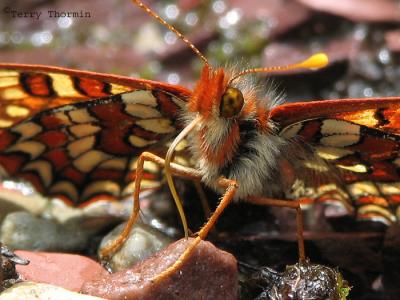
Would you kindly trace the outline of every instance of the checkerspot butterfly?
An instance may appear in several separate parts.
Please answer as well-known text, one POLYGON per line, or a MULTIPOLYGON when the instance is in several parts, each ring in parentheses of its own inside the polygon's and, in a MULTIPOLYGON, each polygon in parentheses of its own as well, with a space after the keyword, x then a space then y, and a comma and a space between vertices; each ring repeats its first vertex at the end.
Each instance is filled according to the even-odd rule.
MULTIPOLYGON (((199 51, 178 32, 139 1, 134 1, 185 41, 205 63, 200 79, 193 91, 180 86, 139 79, 36 65, 0 64, 0 164, 3 177, 23 179, 29 182, 40 192, 48 196, 60 198, 75 206, 85 205, 100 198, 118 199, 134 191, 137 200, 141 179, 156 180, 157 172, 142 169, 144 161, 149 160, 159 165, 165 165, 173 195, 177 198, 169 173, 189 178, 200 179, 224 195, 216 211, 198 235, 203 239, 231 199, 247 200, 254 203, 293 207, 301 214, 299 203, 307 201, 338 201, 359 219, 378 219, 387 223, 394 222, 400 216, 399 149, 400 143, 399 120, 400 98, 348 99, 277 105, 277 98, 271 94, 264 99, 247 80, 247 74, 276 69, 253 69, 240 72, 211 67, 199 51), (165 161, 154 154, 163 154, 165 143, 181 131, 175 143, 186 136, 194 163, 194 169, 171 163, 172 153, 176 143, 172 144, 165 161)), ((312 59, 291 67, 313 67, 312 59)), ((137 216, 138 206, 135 200, 133 216, 137 216)))

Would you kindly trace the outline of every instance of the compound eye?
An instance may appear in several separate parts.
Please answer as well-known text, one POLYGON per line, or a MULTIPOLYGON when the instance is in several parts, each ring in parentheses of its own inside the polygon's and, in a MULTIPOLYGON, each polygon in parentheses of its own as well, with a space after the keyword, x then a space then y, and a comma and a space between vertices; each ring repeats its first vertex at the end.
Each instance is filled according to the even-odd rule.
POLYGON ((237 116, 240 112, 242 109, 244 102, 243 94, 242 93, 239 89, 231 87, 228 87, 222 97, 220 105, 220 116, 227 118, 231 118, 237 116))

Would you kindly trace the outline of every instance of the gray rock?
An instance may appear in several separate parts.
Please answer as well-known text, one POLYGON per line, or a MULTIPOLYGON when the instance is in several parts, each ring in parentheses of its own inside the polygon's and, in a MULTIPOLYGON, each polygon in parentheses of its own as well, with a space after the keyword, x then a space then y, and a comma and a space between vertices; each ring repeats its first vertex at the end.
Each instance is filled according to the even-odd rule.
MULTIPOLYGON (((108 266, 113 271, 125 269, 157 252, 172 242, 172 240, 164 234, 157 230, 141 222, 137 222, 131 232, 129 236, 123 245, 112 257, 108 262, 108 266)), ((103 238, 99 248, 99 252, 103 249, 105 245, 113 241, 123 229, 126 223, 119 225, 103 238)))
POLYGON ((90 231, 81 230, 75 226, 65 226, 54 221, 33 216, 33 215, 27 212, 15 212, 7 215, 3 222, 0 230, 1 240, 2 243, 13 249, 60 251, 66 251, 79 250, 85 248, 89 239, 90 231))

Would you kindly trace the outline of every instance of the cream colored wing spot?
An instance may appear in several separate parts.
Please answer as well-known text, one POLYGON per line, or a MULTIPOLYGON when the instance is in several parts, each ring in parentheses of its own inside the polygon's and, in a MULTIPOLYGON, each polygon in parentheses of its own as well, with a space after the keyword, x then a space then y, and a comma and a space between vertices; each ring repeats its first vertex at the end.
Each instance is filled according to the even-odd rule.
POLYGON ((6 113, 11 117, 25 117, 29 115, 29 110, 26 108, 21 106, 13 105, 8 105, 6 108, 6 113))
POLYGON ((148 146, 153 144, 157 142, 158 141, 150 141, 134 135, 130 135, 129 138, 129 142, 130 142, 132 146, 140 148, 148 146))
POLYGON ((69 112, 69 115, 72 121, 78 123, 86 123, 97 122, 98 120, 90 115, 86 108, 82 108, 80 109, 73 110, 69 112))
POLYGON ((381 191, 384 195, 400 195, 400 183, 377 183, 378 186, 381 191))
POLYGON ((100 127, 90 124, 78 124, 80 125, 76 125, 69 127, 70 132, 74 135, 79 138, 94 134, 100 131, 101 129, 100 127))
POLYGON ((351 195, 356 198, 362 196, 369 195, 378 196, 379 192, 377 188, 372 182, 364 181, 362 182, 358 182, 348 185, 348 189, 351 195))
POLYGON ((22 90, 18 87, 13 87, 15 88, 7 88, 4 90, 0 91, 0 99, 5 100, 17 100, 24 99, 28 98, 28 94, 27 94, 22 90))
MULTIPOLYGON (((141 182, 141 188, 142 190, 149 189, 153 189, 158 188, 161 186, 161 182, 159 181, 153 180, 149 180, 143 179, 141 182)), ((132 195, 134 191, 135 182, 134 181, 130 183, 123 189, 122 195, 125 196, 132 195)))
POLYGON ((79 156, 79 155, 92 149, 93 149, 95 142, 95 137, 93 136, 88 136, 88 137, 77 140, 69 144, 67 147, 69 155, 74 158, 79 156))
POLYGON ((386 224, 390 225, 391 222, 396 222, 396 217, 392 214, 390 210, 377 205, 364 205, 358 209, 358 215, 374 214, 378 215, 374 218, 371 219, 373 220, 380 221, 386 224), (381 214, 381 217, 377 216, 381 214))
POLYGON ((19 84, 18 77, 6 76, 2 76, 1 72, 0 75, 0 88, 4 88, 18 85, 19 84))
POLYGON ((302 127, 302 125, 301 123, 297 123, 289 126, 285 128, 281 131, 280 135, 285 137, 288 138, 293 138, 297 136, 302 127))
POLYGON ((126 165, 127 163, 127 159, 125 158, 112 158, 114 159, 110 159, 103 162, 99 165, 99 168, 105 169, 124 170, 125 170, 126 165))
POLYGON ((40 176, 45 187, 48 187, 51 183, 53 178, 51 164, 48 162, 44 160, 40 160, 36 161, 30 162, 25 165, 23 169, 25 171, 33 171, 37 172, 40 176))
POLYGON ((320 139, 320 143, 325 146, 341 147, 350 146, 355 144, 359 142, 361 136, 357 135, 343 134, 341 135, 336 135, 326 136, 320 139))
POLYGON ((304 165, 306 168, 314 170, 318 172, 329 172, 329 169, 325 164, 319 163, 316 161, 308 161, 304 163, 304 165))
POLYGON ((78 199, 78 192, 76 188, 71 182, 67 181, 60 181, 51 186, 50 190, 49 188, 49 193, 56 194, 67 194, 67 197, 70 199, 78 199))
POLYGON ((321 130, 321 134, 324 135, 339 135, 343 134, 348 135, 355 135, 359 136, 360 134, 360 126, 355 124, 350 123, 345 121, 331 119, 327 119, 322 122, 321 130))
POLYGON ((0 128, 6 128, 12 126, 14 122, 10 120, 8 120, 0 119, 0 128))
POLYGON ((352 151, 341 148, 332 147, 324 146, 319 146, 317 147, 316 148, 316 154, 322 158, 328 160, 336 160, 351 154, 353 154, 353 152, 352 151))
POLYGON ((85 173, 90 171, 94 169, 97 165, 103 161, 111 158, 111 156, 104 153, 104 152, 97 150, 92 150, 90 151, 85 153, 80 156, 76 159, 74 160, 73 165, 79 170, 85 173))
POLYGON ((153 107, 157 107, 157 102, 156 98, 152 95, 151 91, 145 90, 139 90, 128 93, 122 94, 121 97, 123 101, 126 105, 133 104, 141 104, 153 107))
POLYGON ((46 148, 45 145, 39 142, 33 141, 26 141, 22 142, 19 142, 6 149, 5 152, 9 153, 14 152, 23 152, 29 154, 31 159, 35 159, 36 158, 44 152, 46 148))
MULTIPOLYGON (((143 167, 145 171, 152 173, 156 173, 160 170, 160 166, 157 164, 153 162, 149 161, 145 161, 143 167)), ((129 166, 129 170, 134 170, 137 168, 137 164, 138 158, 133 158, 135 159, 132 159, 129 166)))
POLYGON ((22 141, 33 137, 40 133, 42 131, 42 127, 39 125, 35 123, 31 122, 24 122, 26 123, 21 123, 13 127, 11 130, 12 131, 16 133, 20 134, 21 137, 20 137, 19 141, 22 141))
POLYGON ((0 70, 0 78, 7 77, 14 77, 18 78, 19 74, 18 72, 10 70, 0 70))
POLYGON ((128 87, 126 86, 115 84, 111 84, 111 92, 113 95, 122 93, 127 92, 132 90, 133 88, 128 87))
POLYGON ((343 165, 337 164, 336 166, 342 169, 348 170, 357 173, 365 173, 369 170, 368 169, 365 165, 361 164, 357 164, 350 166, 343 165))
POLYGON ((51 73, 47 74, 52 78, 52 84, 54 89, 60 97, 71 97, 73 98, 78 97, 82 97, 75 89, 71 80, 71 77, 68 75, 56 73, 51 73))
POLYGON ((145 105, 139 104, 127 104, 125 110, 125 112, 134 117, 143 118, 158 118, 162 116, 160 112, 157 110, 151 107, 145 105))
POLYGON ((84 190, 82 194, 82 199, 87 199, 97 194, 104 193, 110 194, 115 196, 119 196, 120 191, 120 187, 117 183, 105 180, 103 181, 96 181, 88 185, 84 190))
POLYGON ((62 111, 60 111, 55 113, 54 112, 53 117, 58 119, 63 125, 71 125, 71 124, 70 120, 69 120, 67 115, 62 111))
POLYGON ((136 121, 136 124, 140 126, 144 129, 152 132, 164 134, 173 132, 176 130, 175 127, 171 126, 171 121, 167 119, 157 118, 159 119, 150 119, 140 120, 136 121))

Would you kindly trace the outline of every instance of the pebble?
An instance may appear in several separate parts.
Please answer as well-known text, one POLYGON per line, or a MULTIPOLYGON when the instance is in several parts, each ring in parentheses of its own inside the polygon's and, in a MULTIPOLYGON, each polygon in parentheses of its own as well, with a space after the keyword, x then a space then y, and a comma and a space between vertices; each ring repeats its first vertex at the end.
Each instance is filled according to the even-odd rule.
POLYGON ((174 263, 194 239, 190 238, 177 241, 148 259, 137 264, 131 268, 109 275, 101 276, 96 280, 86 282, 83 286, 81 292, 109 299, 213 299, 238 299, 238 277, 236 260, 230 253, 220 250, 208 241, 200 241, 188 259, 176 270, 167 276, 162 278, 156 277, 174 263))
POLYGON ((17 265, 16 269, 22 279, 29 281, 50 284, 74 291, 79 291, 85 281, 92 280, 100 276, 106 276, 108 273, 100 264, 93 260, 84 256, 71 254, 59 253, 35 252, 18 250, 14 252, 19 256, 30 261, 29 265, 17 265))
POLYGON ((57 251, 67 251, 80 250, 84 249, 89 241, 89 234, 92 232, 83 230, 76 226, 64 226, 55 222, 55 221, 37 217, 27 212, 20 211, 8 214, 4 220, 0 229, 1 241, 4 244, 13 249, 57 251))
POLYGON ((81 294, 67 290, 63 288, 47 284, 30 282, 22 282, 16 284, 10 288, 0 294, 0 300, 19 300, 24 299, 28 300, 35 299, 46 299, 69 300, 100 300, 104 298, 102 298, 86 295, 81 294))
POLYGON ((32 192, 27 186, 23 184, 10 181, 5 181, 0 183, 0 222, 5 218, 7 214, 17 211, 28 211, 33 214, 38 215, 44 211, 49 201, 45 198, 39 195, 32 192))
POLYGON ((119 202, 99 201, 87 206, 83 208, 70 207, 59 200, 51 200, 41 212, 41 217, 32 214, 26 211, 11 212, 3 220, 0 230, 1 242, 11 248, 29 250, 54 251, 81 251, 87 247, 91 237, 113 224, 120 221, 127 216, 129 209, 124 204, 119 202))
MULTIPOLYGON (((141 222, 137 222, 134 226, 129 236, 121 248, 115 252, 111 259, 107 262, 107 266, 114 272, 125 269, 146 258, 170 244, 172 241, 169 237, 157 230, 141 222)), ((110 242, 114 241, 123 229, 126 223, 119 225, 103 238, 99 248, 99 252, 110 242)))

